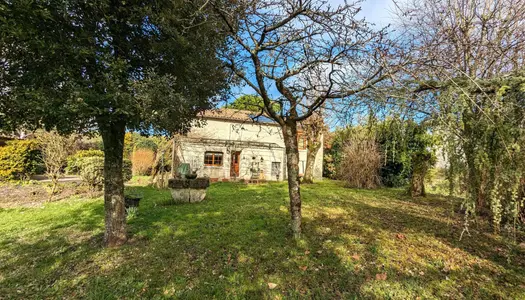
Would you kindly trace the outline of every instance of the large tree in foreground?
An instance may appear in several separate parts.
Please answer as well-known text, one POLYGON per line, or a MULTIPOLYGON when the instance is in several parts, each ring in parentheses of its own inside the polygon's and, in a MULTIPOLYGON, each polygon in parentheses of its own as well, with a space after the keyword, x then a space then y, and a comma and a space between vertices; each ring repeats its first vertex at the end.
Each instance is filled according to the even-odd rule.
POLYGON ((298 123, 308 119, 328 99, 337 99, 346 98, 372 87, 386 77, 386 71, 383 64, 388 54, 388 46, 383 42, 384 32, 377 32, 369 28, 369 24, 357 17, 359 7, 357 3, 347 4, 332 8, 324 1, 313 0, 309 1, 297 0, 284 1, 270 0, 232 2, 228 9, 216 8, 217 13, 223 18, 229 38, 229 48, 222 54, 230 69, 262 98, 264 105, 264 112, 281 126, 286 148, 286 161, 292 223, 292 228, 295 238, 301 235, 301 202, 298 164, 299 160, 297 134, 298 123), (278 103, 279 111, 272 108, 278 103))
POLYGON ((226 90, 226 76, 216 55, 217 49, 223 46, 224 40, 217 32, 218 25, 205 10, 204 1, 164 0, 157 1, 75 0, 53 1, 5 1, 0 6, 0 112, 1 126, 8 129, 22 127, 30 129, 35 127, 55 128, 62 133, 97 129, 103 140, 105 156, 104 168, 105 242, 107 246, 117 246, 126 242, 126 234, 122 169, 124 137, 126 129, 168 134, 187 131, 196 113, 209 107, 211 99, 226 90))

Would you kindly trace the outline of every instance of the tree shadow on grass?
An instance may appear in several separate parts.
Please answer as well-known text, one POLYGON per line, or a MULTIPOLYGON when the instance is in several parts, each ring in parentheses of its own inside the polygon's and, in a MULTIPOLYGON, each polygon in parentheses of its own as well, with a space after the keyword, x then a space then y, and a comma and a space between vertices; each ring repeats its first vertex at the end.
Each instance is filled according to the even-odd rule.
MULTIPOLYGON (((339 257, 323 244, 322 240, 308 238, 310 234, 297 243, 291 237, 287 207, 286 192, 281 185, 258 187, 227 184, 218 189, 211 188, 209 199, 203 203, 166 206, 155 205, 155 201, 170 195, 166 193, 155 193, 155 197, 148 199, 150 191, 147 187, 142 190, 145 202, 141 203, 140 214, 131 222, 132 242, 127 246, 141 249, 140 256, 132 258, 112 272, 128 275, 135 278, 148 278, 147 285, 139 287, 141 297, 152 297, 161 293, 170 297, 191 298, 213 297, 220 298, 228 297, 257 299, 275 296, 333 298, 341 295, 356 296, 356 286, 348 285, 348 280, 354 277, 341 263, 339 257), (277 283, 276 289, 270 289, 268 283, 277 283)), ((120 295, 126 295, 130 292, 114 281, 106 285, 97 294, 111 291, 120 295)))
MULTIPOLYGON (((332 205, 349 208, 359 211, 360 215, 368 216, 359 220, 389 231, 404 230, 424 233, 430 236, 438 237, 451 246, 468 251, 475 251, 471 254, 479 255, 476 251, 489 253, 491 249, 487 249, 483 243, 488 244, 492 247, 506 247, 509 243, 504 237, 491 234, 492 230, 489 224, 484 219, 471 220, 470 231, 472 232, 471 236, 465 235, 461 242, 459 239, 463 230, 464 215, 458 211, 461 199, 429 194, 427 197, 411 198, 405 195, 400 190, 389 191, 389 189, 369 191, 369 196, 376 197, 372 200, 353 196, 345 197, 337 197, 332 200, 332 205)), ((518 239, 525 239, 524 232, 518 232, 518 239)), ((497 259, 496 263, 504 262, 497 259)))
MULTIPOLYGON (((352 222, 347 220, 332 225, 344 227, 348 235, 348 225, 372 229, 378 239, 382 238, 381 244, 391 244, 389 256, 395 260, 395 256, 414 261, 424 273, 442 274, 442 278, 458 277, 462 280, 476 277, 480 280, 477 284, 467 284, 466 288, 472 288, 469 294, 474 296, 480 291, 489 291, 486 287, 480 288, 480 284, 492 288, 491 295, 504 298, 504 293, 499 286, 514 287, 523 289, 525 280, 525 261, 519 250, 512 246, 504 238, 485 233, 491 229, 481 223, 479 232, 471 228, 472 235, 459 240, 462 230, 462 216, 450 210, 457 200, 432 195, 425 199, 409 199, 397 196, 399 191, 390 191, 389 201, 389 191, 385 190, 354 193, 356 190, 349 190, 349 196, 341 195, 324 200, 323 206, 344 208, 344 214, 356 218, 352 222), (447 264, 452 261, 452 271, 447 264), (370 198, 360 196, 368 193, 370 198), (407 248, 402 244, 411 244, 407 248), (464 263, 468 260, 469 264, 464 263)), ((315 199, 323 195, 314 189, 305 192, 315 199)), ((438 281, 440 285, 447 285, 438 281)))
MULTIPOLYGON (((10 247, 1 252, 8 259, 5 266, 1 267, 0 292, 7 296, 84 298, 149 298, 162 296, 169 298, 247 298, 252 299, 281 297, 294 298, 352 298, 356 297, 379 298, 412 298, 419 293, 431 297, 454 297, 484 292, 482 287, 466 279, 473 270, 459 268, 443 272, 440 268, 417 261, 410 264, 415 270, 404 269, 405 264, 389 263, 392 258, 390 251, 409 251, 400 244, 386 245, 385 235, 395 239, 395 234, 405 231, 408 241, 416 233, 432 236, 442 222, 354 199, 330 198, 332 194, 317 194, 311 189, 305 190, 304 238, 297 242, 290 237, 287 193, 284 184, 271 184, 263 186, 248 186, 237 184, 214 184, 210 189, 208 199, 203 203, 166 206, 158 204, 170 197, 169 192, 146 187, 134 187, 144 195, 137 216, 129 221, 130 243, 118 249, 106 249, 102 248, 101 225, 103 217, 102 203, 71 211, 75 218, 54 223, 52 219, 41 220, 38 224, 49 229, 48 235, 28 240, 10 238, 10 247), (278 284, 271 290, 268 283, 278 284)), ((453 247, 451 235, 438 232, 438 238, 448 246, 453 247)), ((499 295, 491 287, 496 281, 478 281, 489 285, 488 297, 499 295)), ((509 282, 516 282, 517 267, 507 274, 509 282)), ((481 276, 489 276, 491 271, 482 266, 479 272, 481 276)))
MULTIPOLYGON (((90 203, 77 209, 66 209, 62 212, 53 212, 50 216, 42 215, 45 211, 41 209, 36 217, 20 224, 21 230, 18 234, 1 239, 0 262, 0 295, 17 298, 26 298, 57 297, 72 287, 77 275, 81 273, 80 269, 92 262, 91 257, 102 249, 103 233, 100 226, 103 208, 101 209, 102 204, 90 203)), ((31 210, 23 210, 24 213, 30 214, 31 210)), ((10 213, 21 213, 17 209, 10 213)))

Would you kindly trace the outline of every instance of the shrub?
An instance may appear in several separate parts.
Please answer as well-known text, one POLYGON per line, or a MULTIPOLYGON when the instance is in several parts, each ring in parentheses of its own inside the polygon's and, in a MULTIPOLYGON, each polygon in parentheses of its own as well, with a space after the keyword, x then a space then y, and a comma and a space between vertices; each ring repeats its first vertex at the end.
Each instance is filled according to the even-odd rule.
POLYGON ((427 128, 425 124, 420 124, 410 120, 388 119, 383 121, 366 125, 366 127, 358 126, 338 129, 327 137, 328 144, 325 150, 324 171, 324 175, 331 178, 338 178, 337 170, 339 170, 342 163, 342 158, 344 150, 350 139, 359 132, 370 132, 371 136, 373 135, 378 144, 382 159, 381 163, 382 165, 379 173, 381 184, 390 187, 398 187, 407 185, 410 181, 412 175, 413 167, 412 161, 414 153, 418 153, 428 148, 432 152, 436 141, 434 136, 427 132, 427 128))
POLYGON ((336 164, 333 155, 330 153, 328 153, 323 155, 323 176, 329 178, 336 178, 336 164))
POLYGON ((334 132, 326 134, 325 142, 325 146, 323 168, 323 176, 333 179, 338 179, 337 172, 341 163, 342 156, 343 150, 346 144, 348 139, 352 133, 354 129, 351 127, 347 127, 345 128, 337 128, 334 132))
POLYGON ((153 165, 155 161, 155 154, 152 150, 148 149, 137 149, 133 152, 132 159, 133 171, 133 175, 150 175, 153 165))
POLYGON ((49 132, 43 131, 38 134, 37 138, 41 152, 42 159, 46 168, 46 175, 52 182, 52 188, 50 192, 50 200, 57 190, 60 177, 62 177, 64 172, 64 167, 67 163, 68 155, 74 151, 75 144, 77 137, 73 135, 67 136, 61 135, 54 131, 49 132))
POLYGON ((435 159, 432 153, 428 151, 421 151, 413 154, 412 161, 412 173, 410 182, 409 193, 412 197, 424 196, 426 195, 425 186, 425 179, 430 168, 435 163, 435 159))
POLYGON ((366 136, 362 134, 356 134, 348 139, 346 144, 343 149, 342 154, 341 161, 338 172, 340 179, 344 180, 347 187, 358 188, 377 188, 380 184, 380 178, 379 171, 381 167, 381 156, 379 146, 374 138, 366 136))
POLYGON ((384 164, 380 172, 383 185, 391 187, 396 187, 403 186, 409 183, 411 179, 414 166, 413 163, 414 155, 427 151, 427 147, 433 153, 432 149, 436 142, 434 137, 427 132, 427 126, 410 120, 403 121, 395 119, 390 119, 376 125, 375 128, 376 135, 384 160, 384 164))
MULTIPOLYGON (((99 156, 93 156, 89 157, 85 157, 78 159, 77 164, 79 169, 79 173, 84 183, 90 187, 91 191, 95 191, 101 189, 103 185, 104 181, 104 175, 103 171, 104 167, 104 158, 99 156)), ((128 160, 123 160, 123 181, 129 181, 132 177, 132 163, 128 160)))
POLYGON ((92 157, 104 157, 104 152, 100 150, 81 150, 79 151, 78 151, 74 154, 69 157, 68 157, 67 161, 66 172, 69 174, 79 174, 80 171, 79 166, 79 160, 83 158, 92 157))
POLYGON ((103 177, 104 157, 93 156, 91 157, 85 157, 81 158, 76 161, 76 165, 79 171, 79 175, 80 175, 84 183, 89 186, 91 191, 99 190, 103 186, 103 182, 104 176, 103 177))
POLYGON ((26 179, 31 175, 36 173, 40 166, 40 153, 37 142, 34 140, 18 140, 14 141, 8 141, 4 147, 0 147, 0 179, 5 180, 17 180, 26 179))
POLYGON ((132 141, 134 150, 135 149, 148 149, 154 152, 157 151, 158 146, 155 138, 153 137, 147 137, 136 133, 132 135, 132 141))

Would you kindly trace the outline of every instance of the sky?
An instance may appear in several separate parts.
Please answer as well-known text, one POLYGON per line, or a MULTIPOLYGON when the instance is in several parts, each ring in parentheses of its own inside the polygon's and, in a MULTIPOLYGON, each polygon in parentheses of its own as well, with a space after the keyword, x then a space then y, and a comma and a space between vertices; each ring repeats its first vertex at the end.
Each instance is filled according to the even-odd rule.
MULTIPOLYGON (((391 14, 395 7, 393 0, 364 0, 361 5, 362 10, 359 14, 359 16, 366 19, 369 23, 374 23, 377 28, 381 28, 386 26, 390 23, 392 23, 392 18, 391 14)), ((233 96, 232 100, 244 94, 255 94, 254 90, 246 86, 242 86, 240 87, 236 87, 232 89, 233 96)), ((329 0, 328 2, 333 6, 344 3, 344 0, 329 0)))
MULTIPOLYGON (((375 26, 382 27, 386 26, 392 22, 391 12, 394 10, 395 6, 393 0, 365 0, 361 6, 362 10, 359 15, 363 17, 368 21, 377 25, 375 26)), ((345 1, 341 0, 329 0, 330 3, 334 5, 341 4, 345 1)))

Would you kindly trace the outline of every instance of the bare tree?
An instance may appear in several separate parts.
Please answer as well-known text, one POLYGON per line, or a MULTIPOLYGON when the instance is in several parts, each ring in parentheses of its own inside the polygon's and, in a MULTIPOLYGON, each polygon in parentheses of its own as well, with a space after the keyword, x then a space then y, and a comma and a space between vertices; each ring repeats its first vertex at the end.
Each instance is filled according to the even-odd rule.
POLYGON ((45 131, 38 134, 37 138, 41 152, 43 161, 46 168, 46 176, 53 182, 48 201, 51 201, 52 198, 57 191, 59 180, 64 174, 64 169, 67 162, 67 158, 75 151, 75 146, 76 136, 72 135, 68 136, 63 136, 53 131, 49 132, 45 131))
POLYGON ((413 41, 412 52, 420 58, 412 68, 406 69, 409 85, 414 108, 437 117, 445 132, 452 133, 453 149, 466 162, 466 171, 467 191, 479 213, 488 208, 489 189, 493 189, 489 174, 495 174, 480 165, 478 156, 488 152, 487 144, 496 145, 492 141, 506 143, 501 134, 501 125, 496 126, 497 120, 506 120, 507 124, 515 117, 503 111, 505 106, 512 114, 515 110, 509 108, 510 103, 501 103, 501 83, 514 72, 522 71, 525 60, 525 1, 521 0, 411 0, 399 5, 397 13, 400 27, 406 39, 413 41), (493 136, 486 137, 491 128, 495 128, 493 136))
POLYGON ((434 86, 430 81, 436 80, 442 83, 454 84, 450 80, 463 78, 476 79, 491 78, 521 68, 525 57, 525 2, 520 0, 410 0, 399 7, 398 12, 399 27, 404 30, 403 35, 414 42, 413 50, 420 58, 413 73, 421 82, 426 81, 428 89, 434 86))
POLYGON ((297 123, 308 119, 328 99, 338 99, 347 98, 359 92, 370 88, 387 77, 385 62, 389 54, 390 45, 386 42, 385 31, 373 31, 365 20, 358 20, 359 3, 347 3, 333 8, 324 0, 289 0, 285 1, 271 0, 234 1, 227 9, 216 6, 216 11, 222 18, 229 35, 228 47, 221 54, 233 73, 262 97, 264 104, 262 112, 277 122, 282 129, 286 150, 286 161, 293 235, 298 238, 301 233, 301 203, 298 160, 297 123), (279 107, 279 111, 274 110, 275 103, 279 107))

